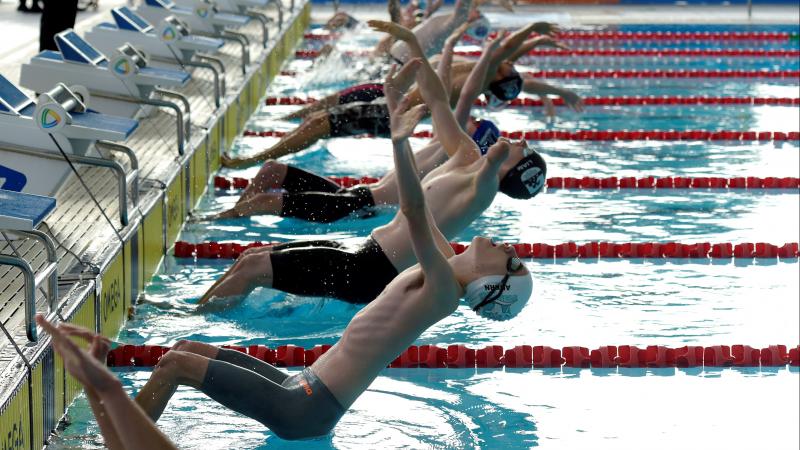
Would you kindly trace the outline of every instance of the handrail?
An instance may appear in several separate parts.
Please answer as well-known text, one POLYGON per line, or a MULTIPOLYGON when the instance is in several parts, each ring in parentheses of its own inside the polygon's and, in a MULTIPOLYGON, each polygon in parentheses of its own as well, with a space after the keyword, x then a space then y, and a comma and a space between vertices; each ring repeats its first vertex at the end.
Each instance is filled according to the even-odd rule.
MULTIPOLYGON (((279 31, 282 30, 283 22, 283 6, 281 0, 268 0, 267 4, 265 8, 272 4, 276 6, 278 13, 278 27, 279 31)), ((294 11, 294 0, 291 0, 291 4, 290 11, 294 11)))
MULTIPOLYGON (((115 161, 106 159, 73 154, 68 157, 74 163, 107 168, 116 173, 118 179, 119 209, 120 222, 123 226, 127 226, 129 222, 127 203, 128 196, 127 193, 128 181, 128 177, 125 170, 122 165, 115 161)), ((61 154, 37 149, 32 149, 22 146, 3 143, 2 149, 17 153, 48 159, 63 161, 61 154)), ((138 195, 134 200, 133 206, 138 208, 138 195)), ((138 170, 133 172, 138 179, 138 170)))
POLYGON ((214 98, 214 104, 216 108, 220 108, 222 95, 220 75, 216 67, 215 68, 212 64, 200 61, 189 61, 182 63, 188 67, 202 68, 209 69, 212 73, 213 80, 214 98))
POLYGON ((47 234, 38 230, 12 230, 13 233, 26 235, 36 240, 40 241, 47 251, 49 265, 42 272, 40 276, 48 278, 48 303, 51 311, 55 309, 58 290, 58 275, 57 270, 58 257, 56 251, 56 247, 51 237, 47 234))
POLYGON ((190 104, 187 97, 179 93, 174 91, 161 88, 156 88, 154 92, 164 97, 177 99, 182 103, 185 109, 185 114, 183 122, 183 126, 186 127, 185 136, 186 134, 186 142, 189 142, 191 138, 191 109, 190 104))
POLYGON ((242 48, 241 69, 243 74, 246 74, 246 69, 249 64, 249 48, 248 50, 249 41, 246 36, 233 32, 225 30, 219 33, 211 33, 195 31, 194 34, 201 36, 217 38, 238 43, 242 48))
POLYGON ((35 315, 35 285, 36 287, 35 275, 29 263, 23 259, 14 256, 0 255, 0 265, 7 265, 16 267, 23 273, 25 280, 24 284, 25 296, 25 311, 26 333, 29 341, 36 342, 38 339, 37 331, 34 319, 35 315))
POLYGON ((226 80, 225 76, 226 74, 226 70, 224 62, 219 58, 204 54, 196 53, 197 60, 212 62, 218 65, 218 69, 220 74, 221 86, 221 95, 223 98, 226 94, 226 80))
POLYGON ((138 205, 139 182, 138 178, 139 168, 138 158, 133 150, 129 147, 118 143, 102 140, 96 142, 96 145, 107 148, 110 151, 124 153, 129 159, 131 171, 125 178, 130 180, 132 184, 132 190, 133 203, 138 205))
POLYGON ((178 150, 179 156, 183 156, 185 152, 184 140, 184 115, 179 105, 175 103, 159 99, 146 99, 115 94, 103 92, 91 92, 94 97, 120 101, 137 104, 153 106, 164 107, 171 109, 176 113, 177 123, 178 150))
POLYGON ((243 14, 254 19, 255 19, 261 23, 262 27, 262 44, 265 49, 268 45, 269 35, 268 25, 269 21, 268 17, 264 14, 254 10, 250 9, 243 14))

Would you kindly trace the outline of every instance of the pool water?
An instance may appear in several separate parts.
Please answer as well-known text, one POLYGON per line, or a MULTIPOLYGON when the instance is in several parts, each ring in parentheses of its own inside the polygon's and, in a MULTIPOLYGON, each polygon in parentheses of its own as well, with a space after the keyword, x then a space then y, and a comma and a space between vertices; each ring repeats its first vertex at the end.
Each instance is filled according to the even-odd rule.
MULTIPOLYGON (((797 369, 560 369, 548 370, 393 369, 384 371, 327 438, 298 443, 282 441, 256 422, 233 413, 193 389, 179 389, 158 424, 182 449, 251 448, 562 448, 797 448, 800 398, 797 369)), ((526 260, 534 277, 534 297, 518 318, 506 323, 485 322, 464 307, 423 334, 416 344, 519 345, 650 345, 795 344, 800 340, 800 280, 797 261, 714 262, 618 260, 594 262, 526 260)), ((797 242, 800 231, 800 204, 797 191, 751 192, 702 190, 560 191, 546 193, 527 203, 498 196, 492 206, 454 241, 469 241, 476 233, 511 242, 660 241, 697 242, 797 242)), ((217 344, 314 345, 335 343, 359 307, 328 299, 299 297, 259 288, 240 305, 226 312, 200 315, 193 312, 197 299, 227 268, 231 261, 167 258, 145 294, 153 303, 142 304, 119 338, 123 342, 169 345, 182 338, 217 344)), ((799 176, 800 151, 797 142, 771 143, 681 142, 545 142, 535 144, 548 161, 549 176, 799 176)), ((590 107, 581 115, 558 108, 558 118, 549 121, 537 108, 475 109, 478 116, 491 118, 506 130, 563 129, 675 129, 797 131, 800 108, 767 106, 662 107, 590 107)), ((397 208, 384 207, 374 217, 319 224, 268 216, 186 225, 180 239, 187 241, 283 241, 313 238, 358 238, 390 220, 397 208)), ((553 80, 588 96, 655 95, 798 97, 798 80, 553 80)), ((388 139, 330 139, 282 160, 327 175, 380 176, 393 165, 388 139)), ((318 97, 358 80, 349 70, 332 78, 329 67, 312 67, 310 61, 296 60, 284 67, 305 75, 278 78, 267 94, 274 96, 308 95, 318 97)), ((100 448, 99 431, 83 396, 69 409, 72 422, 55 445, 100 448)), ((289 130, 297 124, 277 119, 295 107, 264 107, 249 121, 248 129, 289 130)), ((201 203, 201 211, 218 211, 233 205, 237 196, 208 193, 201 203)), ((798 62, 787 58, 745 61, 748 67, 796 71, 798 62)), ((127 390, 134 395, 149 377, 149 371, 119 371, 127 390)), ((236 152, 246 155, 276 142, 271 138, 240 138, 236 152)), ((625 66, 637 69, 690 68, 680 62, 636 60, 625 66)), ((742 28, 633 26, 621 30, 702 31, 738 30, 742 28)), ((258 168, 222 171, 225 176, 253 177, 258 168)), ((354 49, 366 49, 376 36, 349 40, 354 49)), ((768 44, 768 48, 797 49, 798 40, 768 44)), ((797 32, 797 26, 746 29, 797 32)), ((700 59, 695 64, 718 67, 719 62, 700 59)))

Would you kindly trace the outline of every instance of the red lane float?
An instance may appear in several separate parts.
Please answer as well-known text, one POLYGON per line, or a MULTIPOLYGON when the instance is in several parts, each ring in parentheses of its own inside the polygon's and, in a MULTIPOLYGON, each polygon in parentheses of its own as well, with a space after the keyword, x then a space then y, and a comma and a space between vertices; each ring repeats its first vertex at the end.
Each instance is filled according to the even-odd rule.
POLYGON ((619 78, 658 79, 714 78, 747 78, 758 79, 762 78, 779 79, 786 79, 800 82, 800 71, 794 70, 780 70, 776 71, 756 70, 715 70, 693 69, 691 70, 607 70, 603 71, 579 70, 551 70, 526 72, 531 76, 537 78, 560 78, 583 79, 619 78))
MULTIPOLYGON (((389 364, 390 368, 522 368, 618 368, 762 367, 800 366, 800 346, 787 350, 787 345, 771 345, 762 349, 745 345, 687 346, 676 348, 654 345, 642 347, 630 345, 604 346, 594 349, 578 346, 569 346, 558 349, 546 346, 519 345, 508 349, 498 345, 489 345, 476 350, 461 344, 452 344, 445 348, 434 345, 410 346, 389 364)), ((245 353, 262 361, 281 367, 302 367, 312 365, 319 357, 330 349, 332 345, 318 345, 308 349, 293 345, 285 345, 272 348, 261 345, 225 346, 221 347, 245 353)), ((154 367, 171 348, 163 346, 135 345, 121 345, 109 352, 106 363, 110 367, 154 367)))
MULTIPOLYGON (((800 141, 800 131, 785 132, 721 130, 717 131, 697 130, 583 130, 576 131, 556 130, 541 130, 529 131, 519 130, 517 131, 501 131, 501 136, 511 139, 523 139, 537 141, 695 141, 760 142, 783 141, 800 141)), ((280 131, 265 131, 245 130, 242 136, 253 137, 284 137, 288 132, 280 131)), ((428 129, 413 133, 414 138, 432 138, 434 133, 428 129)), ((369 138, 373 135, 364 134, 350 137, 355 138, 369 138)))
MULTIPOLYGON (((585 97, 581 100, 585 106, 684 106, 688 105, 709 106, 800 106, 800 98, 735 97, 716 97, 698 96, 694 97, 666 96, 625 96, 621 97, 585 97)), ((304 98, 288 96, 290 97, 268 97, 265 101, 266 105, 306 105, 314 103, 318 100, 311 97, 304 98)), ((518 107, 540 107, 544 104, 541 100, 532 98, 518 98, 509 102, 509 106, 518 107)), ((555 106, 566 106, 562 98, 551 99, 555 106)), ((486 102, 482 100, 475 100, 475 106, 487 106, 486 102)))
MULTIPOLYGON (((559 244, 533 243, 512 243, 517 255, 522 258, 539 259, 573 259, 586 260, 607 259, 730 259, 745 259, 762 258, 787 260, 800 258, 798 243, 786 243, 781 246, 764 242, 756 243, 679 243, 673 242, 657 243, 651 242, 633 243, 590 242, 583 243, 568 242, 559 244)), ((195 257, 202 259, 235 259, 248 249, 274 245, 278 243, 267 242, 233 243, 206 242, 194 244, 182 241, 176 241, 173 256, 182 258, 195 257)), ((451 242, 451 246, 457 255, 469 248, 466 244, 451 242)))
MULTIPOLYGON (((718 177, 649 177, 580 177, 549 177, 546 182, 548 189, 575 189, 586 190, 609 189, 778 189, 795 189, 800 188, 800 178, 792 177, 736 177, 732 178, 718 177)), ((215 176, 214 181, 214 187, 221 190, 244 189, 249 185, 250 180, 238 177, 230 178, 215 176)), ((327 177, 343 187, 348 188, 361 184, 370 184, 379 181, 379 177, 364 176, 359 178, 345 176, 341 177, 327 177)))
MULTIPOLYGON (((592 41, 601 40, 624 41, 679 41, 683 42, 692 41, 767 41, 782 42, 790 39, 793 34, 786 32, 685 32, 651 31, 626 32, 622 31, 589 31, 576 30, 560 32, 557 37, 561 40, 585 40, 592 41)), ((306 33, 303 39, 317 41, 329 41, 339 37, 338 33, 306 33)), ((490 36, 496 36, 496 32, 492 32, 490 36)))
MULTIPOLYGON (((687 57, 691 58, 704 57, 712 57, 716 58, 727 57, 735 58, 740 57, 767 58, 795 58, 800 57, 800 51, 780 49, 776 50, 748 49, 732 48, 728 49, 673 49, 666 48, 656 49, 616 49, 535 49, 528 52, 526 56, 541 57, 608 57, 612 58, 641 57, 657 58, 672 57, 687 57)), ((295 58, 310 59, 319 57, 321 52, 317 50, 305 49, 295 50, 295 58)), ((479 50, 473 51, 454 51, 454 56, 480 57, 483 52, 479 50)), ((372 55, 372 51, 349 51, 342 54, 353 57, 367 57, 372 55)))
MULTIPOLYGON (((551 70, 526 72, 527 75, 537 78, 602 79, 608 78, 617 79, 625 78, 630 79, 692 79, 696 78, 711 79, 728 78, 765 79, 780 79, 800 82, 800 71, 794 70, 780 70, 776 71, 758 70, 716 70, 695 69, 691 70, 607 70, 603 71, 581 70, 551 70)), ((297 76, 297 71, 281 71, 279 75, 293 77, 297 76)))

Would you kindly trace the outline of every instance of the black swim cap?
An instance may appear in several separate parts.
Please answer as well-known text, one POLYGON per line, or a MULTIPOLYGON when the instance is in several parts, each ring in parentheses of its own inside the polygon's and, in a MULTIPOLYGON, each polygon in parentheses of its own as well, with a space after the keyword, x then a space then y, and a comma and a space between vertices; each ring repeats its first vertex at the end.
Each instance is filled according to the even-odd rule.
POLYGON ((515 99, 521 91, 523 86, 523 80, 519 73, 515 70, 512 74, 499 80, 492 81, 488 87, 489 90, 494 96, 503 101, 509 101, 515 99))
POLYGON ((527 155, 518 161, 516 165, 508 171, 504 177, 500 180, 499 190, 510 197, 517 199, 529 199, 540 193, 545 184, 547 167, 544 160, 539 153, 529 148, 527 155))

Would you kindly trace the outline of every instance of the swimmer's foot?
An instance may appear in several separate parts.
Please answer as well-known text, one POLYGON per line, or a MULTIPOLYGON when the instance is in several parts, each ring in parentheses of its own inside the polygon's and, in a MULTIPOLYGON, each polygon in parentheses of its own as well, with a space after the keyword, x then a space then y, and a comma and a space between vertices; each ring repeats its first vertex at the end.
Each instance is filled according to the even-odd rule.
POLYGON ((226 311, 239 305, 244 300, 245 296, 241 295, 235 295, 237 296, 221 297, 212 296, 207 302, 198 304, 195 310, 195 313, 200 314, 212 313, 226 311))
POLYGON ((246 158, 235 158, 230 156, 226 153, 223 153, 221 156, 220 162, 223 167, 230 168, 235 168, 244 167, 249 165, 254 162, 246 158))
POLYGON ((186 222, 189 223, 195 223, 211 221, 215 220, 219 218, 217 214, 203 214, 189 213, 186 222))

